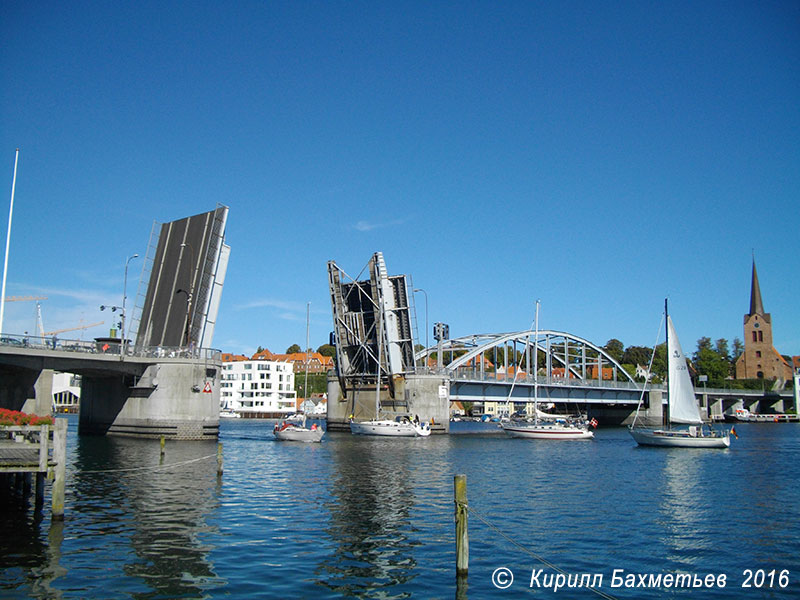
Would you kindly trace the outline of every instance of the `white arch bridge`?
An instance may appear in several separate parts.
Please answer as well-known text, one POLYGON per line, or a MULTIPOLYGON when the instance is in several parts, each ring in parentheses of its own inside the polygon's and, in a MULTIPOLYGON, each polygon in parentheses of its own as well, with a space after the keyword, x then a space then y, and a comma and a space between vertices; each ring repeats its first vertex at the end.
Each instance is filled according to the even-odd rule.
MULTIPOLYGON (((620 364, 603 349, 584 339, 569 333, 549 330, 529 330, 510 333, 472 335, 441 341, 436 345, 420 351, 416 354, 417 362, 448 377, 450 401, 489 402, 512 401, 514 411, 522 410, 537 397, 539 401, 566 404, 593 405, 635 409, 642 394, 642 384, 635 382, 620 364)), ((650 400, 645 393, 645 405, 650 400)))

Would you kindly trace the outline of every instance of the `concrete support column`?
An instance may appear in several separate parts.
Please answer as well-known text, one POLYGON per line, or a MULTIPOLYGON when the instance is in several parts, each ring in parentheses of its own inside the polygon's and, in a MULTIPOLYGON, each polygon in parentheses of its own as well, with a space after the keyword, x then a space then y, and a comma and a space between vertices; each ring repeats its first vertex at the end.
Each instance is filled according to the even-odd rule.
POLYGON ((0 368, 0 407, 11 410, 15 410, 42 415, 50 415, 49 403, 43 412, 37 412, 39 407, 36 402, 36 396, 35 385, 41 371, 37 369, 32 369, 13 367, 0 368))
POLYGON ((198 440, 217 440, 219 430, 220 366, 199 363, 162 363, 149 366, 140 378, 128 376, 98 377, 84 376, 82 383, 79 428, 79 434, 117 435, 131 437, 158 438, 162 436, 173 439, 198 440))

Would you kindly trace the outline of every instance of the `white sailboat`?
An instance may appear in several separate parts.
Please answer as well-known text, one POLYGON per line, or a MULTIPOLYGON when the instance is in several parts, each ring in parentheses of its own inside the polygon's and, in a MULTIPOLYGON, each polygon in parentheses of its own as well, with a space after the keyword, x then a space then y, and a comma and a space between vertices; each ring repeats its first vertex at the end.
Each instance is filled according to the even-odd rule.
POLYGON ((315 423, 311 428, 306 427, 306 419, 304 414, 301 422, 297 423, 286 420, 283 420, 275 424, 273 431, 276 440, 283 441, 321 442, 325 432, 323 428, 315 423))
POLYGON ((667 383, 669 423, 670 427, 666 429, 648 429, 636 427, 636 416, 629 431, 639 445, 673 447, 708 448, 728 448, 730 444, 730 431, 719 431, 704 427, 689 374, 686 359, 683 353, 671 319, 667 311, 667 305, 665 300, 668 364, 667 383), (673 429, 671 424, 686 425, 686 428, 673 429))
POLYGON ((357 422, 351 418, 350 423, 351 434, 399 437, 427 437, 432 432, 428 423, 421 424, 406 417, 398 417, 394 420, 380 419, 381 406, 380 401, 382 345, 382 322, 379 318, 376 336, 378 340, 378 350, 375 401, 375 419, 357 422))
MULTIPOLYGON (((535 439, 564 440, 580 440, 593 439, 594 433, 589 430, 590 423, 556 415, 547 415, 538 409, 538 378, 536 374, 536 365, 538 365, 538 319, 539 303, 537 299, 535 318, 535 338, 533 366, 534 378, 534 417, 533 422, 501 422, 502 429, 511 437, 535 439)), ((516 374, 509 394, 509 403, 511 398, 517 375, 516 374)), ((596 421, 592 420, 591 424, 596 427, 596 421)))
MULTIPOLYGON (((306 427, 306 416, 304 413, 299 423, 288 418, 276 423, 273 433, 277 440, 284 441, 320 442, 325 433, 323 428, 315 423, 311 428, 306 427)), ((304 395, 308 398, 308 368, 309 358, 308 353, 310 341, 309 339, 310 319, 310 301, 307 305, 307 320, 306 353, 305 380, 304 395)))

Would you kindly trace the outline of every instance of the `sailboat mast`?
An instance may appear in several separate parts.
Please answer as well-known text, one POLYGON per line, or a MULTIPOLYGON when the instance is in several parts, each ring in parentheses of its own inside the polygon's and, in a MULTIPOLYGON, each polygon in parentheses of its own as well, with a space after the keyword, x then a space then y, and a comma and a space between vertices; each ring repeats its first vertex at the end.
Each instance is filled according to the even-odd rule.
POLYGON ((667 396, 668 400, 662 422, 669 427, 670 425, 670 383, 669 379, 670 363, 670 344, 669 325, 668 302, 668 298, 665 298, 665 310, 664 315, 666 334, 665 338, 666 350, 666 379, 665 377, 667 396))
POLYGON ((538 422, 538 364, 538 332, 539 328, 538 324, 539 308, 540 302, 537 298, 536 304, 534 324, 535 322, 534 351, 534 360, 533 364, 534 380, 534 422, 538 422))
POLYGON ((382 312, 382 305, 380 308, 378 324, 376 331, 376 335, 378 343, 378 355, 376 377, 375 415, 376 422, 380 417, 380 398, 381 376, 382 344, 382 320, 383 310, 382 312))
POLYGON ((310 396, 308 392, 308 373, 310 357, 310 306, 311 302, 307 302, 307 316, 306 339, 305 373, 304 390, 305 400, 309 400, 310 396))
POLYGON ((2 278, 2 289, 0 292, 0 332, 3 328, 4 312, 5 304, 6 286, 9 252, 12 221, 14 200, 19 150, 17 147, 15 155, 14 173, 13 174, 11 196, 8 223, 8 230, 5 249, 5 253, 4 266, 2 278))

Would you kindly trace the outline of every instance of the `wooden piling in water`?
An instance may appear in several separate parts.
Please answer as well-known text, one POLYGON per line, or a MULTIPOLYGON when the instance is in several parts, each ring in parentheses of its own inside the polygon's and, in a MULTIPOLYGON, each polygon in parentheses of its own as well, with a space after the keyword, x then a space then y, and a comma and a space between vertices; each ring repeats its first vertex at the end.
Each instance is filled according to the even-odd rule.
POLYGON ((464 577, 468 574, 469 558, 468 521, 467 486, 466 475, 460 474, 454 477, 455 524, 456 540, 456 573, 457 577, 464 577))
POLYGON ((66 469, 66 449, 67 427, 67 419, 61 418, 55 419, 53 435, 53 448, 52 457, 54 464, 54 478, 52 486, 51 499, 52 509, 51 520, 63 520, 64 516, 64 504, 66 469))
POLYGON ((165 436, 161 436, 160 439, 160 463, 163 464, 163 462, 165 455, 165 436))
POLYGON ((220 477, 223 475, 223 446, 222 442, 218 442, 217 453, 217 476, 220 477))

